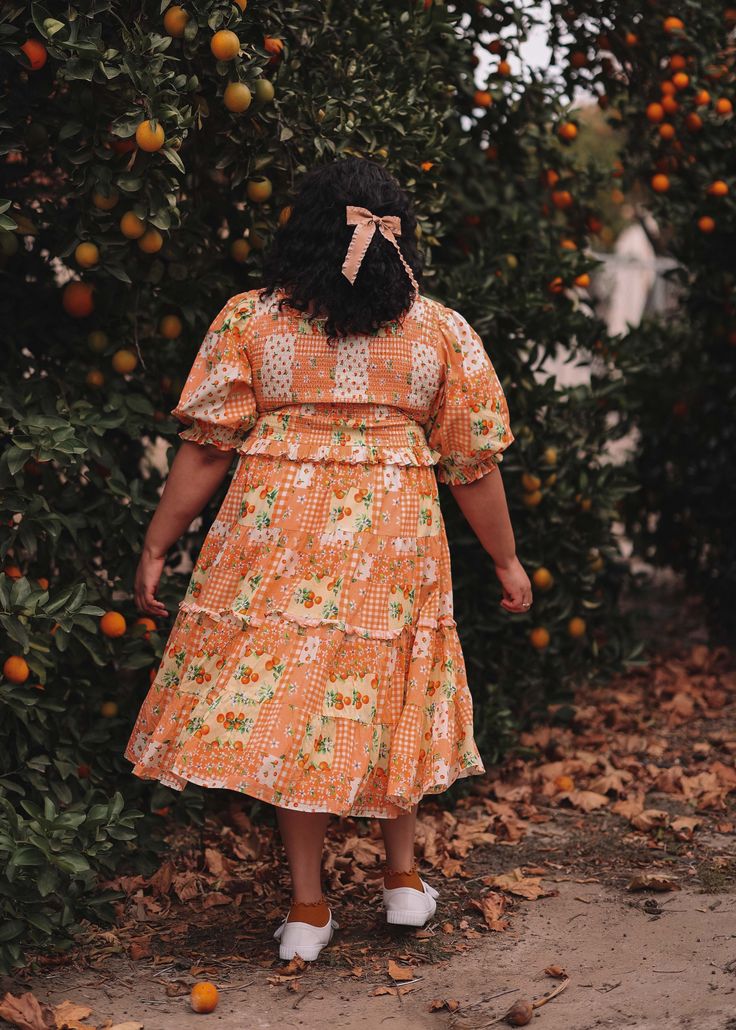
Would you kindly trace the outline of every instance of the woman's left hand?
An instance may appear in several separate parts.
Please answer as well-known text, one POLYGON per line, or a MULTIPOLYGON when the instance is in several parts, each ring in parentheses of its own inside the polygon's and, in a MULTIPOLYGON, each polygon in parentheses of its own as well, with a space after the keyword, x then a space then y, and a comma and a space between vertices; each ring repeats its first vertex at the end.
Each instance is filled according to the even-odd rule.
POLYGON ((165 606, 155 596, 159 583, 165 560, 165 556, 157 556, 144 548, 136 572, 134 590, 135 603, 139 611, 146 615, 165 618, 169 613, 165 606))

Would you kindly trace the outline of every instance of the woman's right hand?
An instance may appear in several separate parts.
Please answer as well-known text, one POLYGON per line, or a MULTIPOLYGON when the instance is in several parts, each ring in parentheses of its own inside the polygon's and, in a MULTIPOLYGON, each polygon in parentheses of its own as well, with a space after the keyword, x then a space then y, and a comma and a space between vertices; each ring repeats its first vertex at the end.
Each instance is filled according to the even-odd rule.
POLYGON ((504 595, 500 603, 507 611, 515 613, 525 613, 529 611, 532 603, 532 590, 530 581, 518 558, 514 557, 508 565, 503 566, 495 565, 495 570, 502 587, 504 595))
POLYGON ((169 613, 165 606, 155 596, 159 583, 165 560, 165 556, 155 554, 144 547, 136 572, 134 588, 134 598, 138 610, 149 616, 165 618, 169 613))

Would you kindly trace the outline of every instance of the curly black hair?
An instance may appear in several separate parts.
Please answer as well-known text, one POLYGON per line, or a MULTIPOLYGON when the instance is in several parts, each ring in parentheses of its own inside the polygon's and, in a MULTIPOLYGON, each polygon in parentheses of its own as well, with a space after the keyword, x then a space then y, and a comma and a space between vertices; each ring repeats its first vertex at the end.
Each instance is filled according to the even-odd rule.
POLYGON ((262 297, 272 296, 277 289, 283 291, 280 307, 287 305, 312 317, 324 318, 324 330, 331 341, 352 334, 368 334, 401 318, 411 307, 414 297, 413 287, 394 247, 376 230, 353 286, 342 273, 341 269, 354 229, 346 224, 346 205, 365 207, 378 216, 395 215, 401 218, 401 235, 396 239, 421 288, 421 264, 416 237, 416 221, 409 196, 383 167, 367 159, 349 157, 319 166, 304 174, 292 204, 289 218, 278 230, 265 258, 262 297))

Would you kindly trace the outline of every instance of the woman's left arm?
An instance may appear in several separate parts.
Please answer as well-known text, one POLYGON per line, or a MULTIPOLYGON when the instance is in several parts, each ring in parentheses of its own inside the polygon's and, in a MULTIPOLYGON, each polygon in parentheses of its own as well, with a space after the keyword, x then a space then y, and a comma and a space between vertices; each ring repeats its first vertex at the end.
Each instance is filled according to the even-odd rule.
POLYGON ((184 440, 178 450, 165 483, 162 496, 146 532, 135 580, 134 597, 139 611, 151 616, 166 617, 169 611, 155 596, 168 550, 201 512, 222 482, 232 461, 233 449, 222 450, 213 445, 196 443, 184 440))

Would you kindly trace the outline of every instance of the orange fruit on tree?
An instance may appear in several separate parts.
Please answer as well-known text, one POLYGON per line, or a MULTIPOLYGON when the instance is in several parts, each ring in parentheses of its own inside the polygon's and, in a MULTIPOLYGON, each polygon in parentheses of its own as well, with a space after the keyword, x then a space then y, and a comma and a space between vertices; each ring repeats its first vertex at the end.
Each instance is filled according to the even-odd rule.
POLYGON ((574 251, 578 249, 575 241, 568 238, 566 238, 561 241, 560 246, 563 249, 574 251))
POLYGON ((3 667, 3 673, 6 679, 15 684, 22 684, 27 680, 30 674, 30 669, 25 659, 21 656, 16 655, 12 655, 5 660, 3 667))
POLYGON ((145 222, 132 211, 128 211, 122 217, 119 224, 122 234, 129 239, 138 239, 143 236, 146 230, 145 222))
POLYGON ((646 107, 646 116, 649 121, 655 123, 663 121, 665 114, 663 106, 659 103, 653 102, 646 107))
POLYGON ((659 127, 658 132, 661 138, 668 140, 672 139, 676 136, 675 127, 671 123, 663 122, 659 127))
POLYGON ((162 234, 154 227, 149 227, 138 240, 138 246, 144 253, 151 254, 156 253, 162 248, 164 241, 162 234))
POLYGON ((522 476, 522 486, 525 491, 532 492, 539 490, 541 484, 541 480, 538 476, 528 473, 524 473, 522 476))
POLYGON ((263 46, 267 53, 271 54, 272 56, 277 57, 281 54, 284 48, 284 44, 283 40, 277 37, 266 36, 263 40, 263 46))
POLYGON ((286 205, 280 212, 278 218, 278 222, 280 226, 284 226, 291 216, 292 212, 291 206, 286 205))
POLYGON ((476 90, 473 95, 473 102, 475 107, 488 108, 493 104, 493 98, 490 92, 482 90, 476 90))
POLYGON ((168 314, 163 317, 159 324, 159 332, 165 339, 172 340, 177 339, 181 334, 183 330, 183 325, 181 319, 176 314, 168 314))
POLYGON ((577 639, 583 637, 586 632, 586 623, 584 619, 578 616, 577 616, 570 619, 568 623, 568 634, 573 638, 577 639))
POLYGON ((257 101, 261 103, 267 103, 273 100, 275 95, 275 90, 273 84, 268 79, 257 79, 254 84, 254 90, 257 101))
POLYGON ((138 359, 135 352, 126 348, 122 348, 115 352, 111 360, 112 368, 119 374, 129 374, 134 370, 138 363, 138 359))
POLYGON ((189 20, 189 15, 180 5, 173 5, 166 10, 163 20, 164 28, 169 35, 175 38, 179 38, 183 36, 189 20))
POLYGON ((91 242, 81 242, 76 248, 74 253, 75 259, 82 268, 88 269, 93 267, 98 264, 100 255, 98 246, 91 242))
POLYGON ((555 466, 558 459, 558 450, 554 447, 547 447, 543 454, 543 458, 546 465, 555 466))
POLYGON ((500 60, 498 67, 498 74, 505 77, 509 76, 511 73, 511 67, 508 61, 504 60, 500 60))
POLYGON ((160 121, 148 119, 140 123, 136 128, 135 137, 137 143, 141 150, 148 152, 157 152, 163 147, 165 140, 165 133, 160 121))
POLYGON ((554 578, 550 570, 545 567, 540 567, 535 570, 532 576, 532 583, 539 591, 545 591, 551 588, 554 583, 554 578))
POLYGON ((121 613, 114 611, 108 611, 100 618, 100 629, 103 634, 110 638, 117 638, 124 635, 127 627, 125 618, 121 613))
POLYGON ((707 106, 710 102, 711 98, 709 92, 704 89, 700 89, 696 94, 695 98, 695 102, 697 106, 707 106))
POLYGON ((239 38, 236 33, 231 30, 225 29, 221 29, 213 35, 210 41, 210 48, 212 53, 216 59, 224 61, 233 60, 240 52, 241 45, 239 38))
POLYGON ((683 90, 689 85, 690 79, 688 74, 682 71, 677 71, 672 77, 672 81, 677 90, 683 90))
POLYGON ((666 114, 672 115, 679 110, 679 102, 672 96, 666 95, 662 97, 661 107, 662 106, 666 114))
POLYGON ((664 31, 670 34, 677 33, 684 29, 684 23, 679 17, 673 16, 669 16, 664 19, 663 26, 664 31))
POLYGON ((92 203, 98 210, 109 211, 115 207, 119 200, 119 194, 114 189, 106 194, 97 190, 92 193, 92 203))
POLYGON ((582 273, 574 279, 574 283, 581 288, 588 288, 591 283, 591 276, 587 273, 582 273))
POLYGON ((732 102, 727 98, 720 98, 716 100, 714 107, 717 113, 723 115, 730 114, 733 109, 732 102))
POLYGON ((190 1005, 193 1010, 198 1013, 210 1013, 216 1008, 219 998, 219 994, 215 985, 207 981, 203 981, 193 985, 190 996, 190 1005))
POLYGON ((89 386, 95 388, 103 387, 105 380, 104 374, 98 369, 90 369, 85 377, 85 383, 89 386))
POLYGON ((248 180, 246 188, 246 193, 249 199, 255 203, 262 203, 268 200, 272 193, 273 189, 271 181, 266 177, 258 177, 248 180))
POLYGON ((103 353, 109 342, 107 334, 100 330, 94 330, 89 333, 87 338, 88 344, 91 350, 97 353, 103 353))
POLYGON ((669 62, 670 68, 674 71, 683 70, 687 65, 687 61, 683 55, 676 54, 671 57, 669 62))
POLYGON ((564 280, 559 276, 557 276, 548 283, 547 288, 550 293, 554 293, 556 294, 564 292, 564 280))
POLYGON ((106 718, 113 718, 117 716, 119 711, 119 705, 114 701, 109 700, 102 703, 100 707, 100 714, 106 718))
POLYGON ((572 122, 565 122, 558 128, 558 134, 563 140, 572 141, 578 136, 578 128, 576 124, 572 122))
POLYGON ((4 567, 4 574, 9 578, 13 579, 17 579, 21 578, 23 574, 21 569, 17 565, 9 564, 4 567))
POLYGON ((686 115, 685 122, 686 126, 689 130, 694 132, 702 129, 703 123, 701 117, 695 112, 691 112, 686 115))
POLYGON ((250 90, 247 85, 241 82, 231 82, 226 86, 223 96, 223 101, 226 108, 233 113, 240 113, 246 110, 250 107, 252 100, 252 95, 250 90))
POLYGON ((544 650, 549 646, 551 639, 549 631, 544 627, 536 627, 530 631, 529 636, 530 642, 535 649, 540 650, 544 650))
POLYGON ((699 218, 697 224, 700 231, 706 234, 712 233, 715 229, 716 225, 715 220, 710 216, 705 215, 699 218))
POLYGON ((638 36, 630 31, 626 33, 625 38, 626 45, 630 47, 637 45, 639 41, 638 36))
POLYGON ((93 290, 91 285, 78 281, 73 281, 65 285, 62 296, 62 306, 66 313, 75 318, 81 318, 89 316, 94 309, 93 290))
POLYGON ((526 507, 531 508, 537 507, 541 503, 543 496, 541 490, 534 490, 536 491, 525 492, 522 497, 522 502, 526 507))
POLYGON ((149 639, 150 632, 155 632, 157 628, 155 621, 148 617, 141 617, 136 620, 134 625, 141 625, 145 627, 144 639, 149 639))
POLYGON ((662 193, 668 191, 670 187, 670 181, 668 176, 662 173, 658 173, 652 177, 650 181, 652 189, 656 192, 662 193))
POLYGON ((673 96, 676 92, 676 88, 671 80, 664 80, 660 85, 660 89, 662 96, 673 96))
POLYGON ((231 243, 230 252, 232 259, 238 263, 244 263, 247 259, 251 251, 251 247, 248 241, 243 238, 238 238, 231 243))
POLYGON ((239 8, 242 14, 244 13, 247 7, 248 0, 232 0, 239 8))
POLYGON ((556 185, 560 178, 559 174, 556 170, 552 169, 546 169, 543 174, 544 180, 547 186, 551 188, 556 185))
POLYGON ((48 56, 46 48, 39 40, 33 39, 28 39, 20 48, 26 57, 30 65, 30 70, 35 71, 39 70, 45 65, 48 56))
POLYGON ((49 584, 49 580, 45 577, 40 577, 37 579, 37 583, 41 588, 43 590, 48 590, 49 584))
POLYGON ((729 192, 729 186, 724 180, 716 180, 710 184, 707 189, 707 193, 711 196, 718 197, 725 197, 729 192))
POLYGON ((551 195, 551 198, 554 206, 561 210, 568 208, 573 205, 573 198, 570 192, 566 190, 554 190, 551 195))

